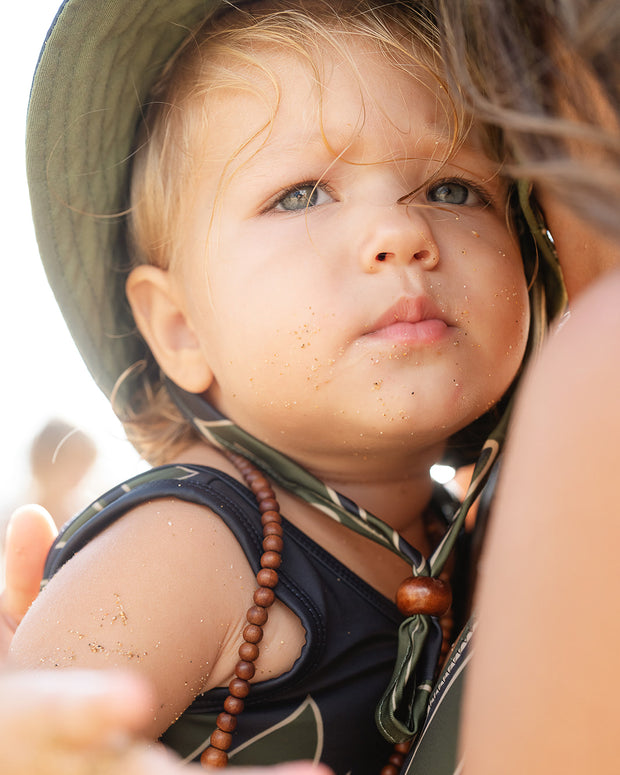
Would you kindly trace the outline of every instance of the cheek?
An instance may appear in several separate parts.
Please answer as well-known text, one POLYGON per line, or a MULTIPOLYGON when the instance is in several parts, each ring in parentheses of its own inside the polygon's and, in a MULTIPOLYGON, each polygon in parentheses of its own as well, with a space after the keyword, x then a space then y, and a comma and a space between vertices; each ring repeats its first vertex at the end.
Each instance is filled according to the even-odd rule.
POLYGON ((499 359, 508 356, 511 363, 522 358, 527 340, 530 319, 528 293, 520 256, 514 249, 497 248, 492 250, 491 261, 472 266, 471 273, 463 284, 461 302, 457 312, 460 322, 477 347, 481 348, 492 359, 499 359))

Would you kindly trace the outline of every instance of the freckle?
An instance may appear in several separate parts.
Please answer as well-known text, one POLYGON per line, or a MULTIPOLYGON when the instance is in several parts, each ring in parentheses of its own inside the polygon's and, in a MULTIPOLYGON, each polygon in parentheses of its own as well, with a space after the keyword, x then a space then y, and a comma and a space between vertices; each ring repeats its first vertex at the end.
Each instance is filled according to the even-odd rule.
POLYGON ((474 230, 472 230, 471 234, 477 238, 481 237, 480 236, 478 232, 474 230))

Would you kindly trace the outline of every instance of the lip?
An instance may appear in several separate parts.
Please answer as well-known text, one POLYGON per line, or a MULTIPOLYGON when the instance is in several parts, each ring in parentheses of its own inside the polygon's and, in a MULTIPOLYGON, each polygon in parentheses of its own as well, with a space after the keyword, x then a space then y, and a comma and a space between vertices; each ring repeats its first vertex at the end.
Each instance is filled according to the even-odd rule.
POLYGON ((450 326, 441 312, 426 296, 417 297, 403 297, 378 318, 368 329, 364 335, 370 338, 388 340, 394 343, 429 345, 441 342, 447 335, 450 326))

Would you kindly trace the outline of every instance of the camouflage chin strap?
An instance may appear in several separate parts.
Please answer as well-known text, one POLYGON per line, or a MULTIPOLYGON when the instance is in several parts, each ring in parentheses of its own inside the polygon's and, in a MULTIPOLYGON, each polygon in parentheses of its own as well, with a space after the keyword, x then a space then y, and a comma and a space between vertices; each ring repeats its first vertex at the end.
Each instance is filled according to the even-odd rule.
MULTIPOLYGON (((203 438, 215 446, 240 454, 258 466, 272 481, 311 504, 342 524, 389 549, 412 565, 412 576, 438 577, 454 546, 469 509, 480 493, 501 450, 510 414, 511 400, 501 419, 486 441, 474 469, 471 483, 462 504, 453 515, 444 538, 428 560, 406 542, 388 525, 347 498, 333 490, 289 458, 256 439, 222 415, 198 395, 185 392, 169 381, 168 388, 173 400, 203 438)), ((387 741, 398 742, 412 739, 420 730, 425 718, 441 644, 441 631, 436 618, 426 615, 414 615, 405 619, 399 628, 397 657, 393 676, 376 710, 376 723, 387 741)), ((529 205, 529 191, 525 186, 522 190, 522 206, 530 231, 541 244, 529 252, 536 254, 528 257, 536 277, 530 289, 531 321, 527 351, 528 355, 538 349, 544 336, 549 315, 561 311, 565 298, 553 251, 549 246, 546 231, 529 205)))

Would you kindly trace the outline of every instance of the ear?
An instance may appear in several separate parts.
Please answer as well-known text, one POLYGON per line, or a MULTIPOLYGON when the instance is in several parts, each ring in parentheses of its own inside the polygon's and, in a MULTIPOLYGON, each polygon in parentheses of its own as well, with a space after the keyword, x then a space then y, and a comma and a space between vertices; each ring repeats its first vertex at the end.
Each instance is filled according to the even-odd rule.
POLYGON ((186 391, 194 393, 202 393, 211 385, 213 374, 202 351, 198 338, 186 314, 179 290, 168 271, 149 265, 140 265, 130 272, 126 285, 126 292, 137 326, 161 368, 168 377, 186 391))

